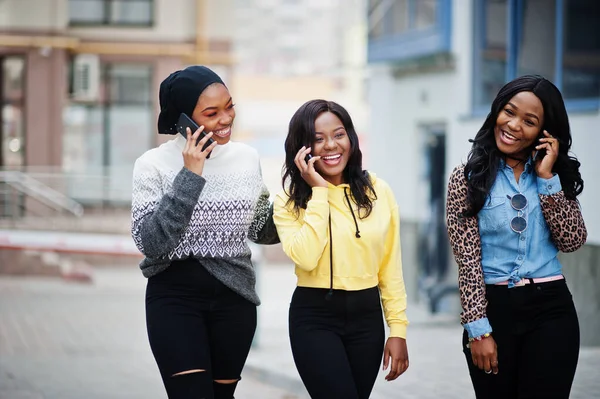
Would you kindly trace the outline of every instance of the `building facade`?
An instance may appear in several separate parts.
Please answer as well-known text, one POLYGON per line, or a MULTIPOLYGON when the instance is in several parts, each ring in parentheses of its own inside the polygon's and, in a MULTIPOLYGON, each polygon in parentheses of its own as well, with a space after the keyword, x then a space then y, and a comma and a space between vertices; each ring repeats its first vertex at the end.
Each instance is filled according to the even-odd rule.
MULTIPOLYGON (((259 150, 263 167, 263 176, 271 192, 275 193, 281 190, 281 168, 285 158, 284 143, 290 119, 295 111, 306 101, 318 98, 335 101, 346 107, 352 116, 359 136, 366 130, 368 119, 368 108, 365 94, 366 26, 364 14, 366 0, 234 0, 235 25, 234 50, 236 61, 233 81, 237 115, 234 139, 244 140, 259 150)), ((367 145, 362 139, 361 145, 367 145)))
MULTIPOLYGON (((92 174, 108 174, 110 186, 125 188, 116 200, 129 201, 128 187, 133 163, 139 155, 159 142, 156 127, 159 83, 171 72, 193 63, 209 64, 226 76, 232 63, 231 41, 232 21, 230 1, 186 0, 5 0, 0 3, 0 127, 0 168, 55 171, 67 173, 92 174)), ((74 192, 76 184, 69 194, 85 202, 84 192, 74 192)))
MULTIPOLYGON (((456 292, 456 268, 449 249, 444 227, 444 205, 447 179, 453 167, 465 161, 470 147, 469 139, 475 136, 489 110, 492 99, 504 83, 520 75, 534 73, 544 75, 561 89, 567 104, 573 137, 572 151, 582 163, 580 171, 585 182, 584 193, 579 197, 588 230, 588 242, 580 251, 560 257, 580 314, 583 344, 600 345, 596 332, 600 329, 600 274, 596 271, 600 260, 600 213, 594 208, 595 199, 600 193, 600 181, 595 177, 600 167, 600 158, 595 153, 596 132, 600 123, 600 8, 599 2, 583 0, 371 0, 368 7, 369 29, 368 49, 369 69, 369 99, 371 118, 370 146, 373 150, 371 166, 390 182, 398 198, 402 219, 403 255, 413 299, 423 297, 435 304, 439 298, 456 292)), ((442 300, 439 304, 455 309, 456 303, 442 300)))

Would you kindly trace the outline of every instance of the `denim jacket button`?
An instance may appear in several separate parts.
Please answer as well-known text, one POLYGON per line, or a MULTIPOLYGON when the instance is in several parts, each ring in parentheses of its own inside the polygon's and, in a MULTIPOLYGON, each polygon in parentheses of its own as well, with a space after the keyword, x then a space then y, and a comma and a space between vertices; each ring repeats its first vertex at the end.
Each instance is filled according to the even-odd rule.
POLYGON ((552 189, 552 185, 548 185, 548 189, 551 190, 552 189))

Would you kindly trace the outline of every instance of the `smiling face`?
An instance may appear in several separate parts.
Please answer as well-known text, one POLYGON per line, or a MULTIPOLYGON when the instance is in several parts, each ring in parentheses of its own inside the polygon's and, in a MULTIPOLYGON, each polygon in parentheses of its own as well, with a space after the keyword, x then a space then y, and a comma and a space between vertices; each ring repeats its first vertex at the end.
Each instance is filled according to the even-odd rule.
POLYGON ((315 137, 311 152, 313 156, 322 156, 315 164, 316 169, 330 184, 337 185, 343 183, 343 173, 349 160, 351 149, 351 143, 345 128, 340 119, 334 114, 330 112, 324 112, 319 115, 315 121, 315 137))
POLYGON ((544 120, 544 111, 543 106, 539 98, 531 92, 523 91, 512 97, 499 113, 496 122, 494 132, 496 144, 499 150, 506 155, 521 159, 525 159, 531 155, 529 152, 534 144, 537 144, 537 139, 543 126, 544 120))
POLYGON ((228 90, 223 84, 216 83, 207 87, 200 96, 192 115, 192 119, 200 126, 204 126, 204 132, 214 132, 212 137, 220 146, 229 142, 232 130, 232 125, 235 118, 235 111, 231 96, 228 90))

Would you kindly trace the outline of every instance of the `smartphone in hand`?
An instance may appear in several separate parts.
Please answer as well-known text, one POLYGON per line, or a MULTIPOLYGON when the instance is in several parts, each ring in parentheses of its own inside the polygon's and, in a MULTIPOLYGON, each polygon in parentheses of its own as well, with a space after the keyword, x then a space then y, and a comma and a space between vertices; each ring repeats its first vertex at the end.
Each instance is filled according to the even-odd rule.
MULTIPOLYGON (((533 156, 533 162, 541 161, 545 156, 546 154, 546 149, 539 149, 541 150, 536 150, 533 156)), ((543 128, 534 143, 534 147, 541 144, 540 139, 545 138, 545 135, 543 134, 544 130, 543 128)))
MULTIPOLYGON (((192 134, 196 131, 199 127, 191 118, 184 113, 181 113, 179 119, 177 123, 177 130, 181 135, 187 139, 187 133, 186 129, 189 127, 192 134)), ((210 137, 201 150, 204 150, 213 143, 216 141, 210 137)), ((195 144, 198 145, 199 141, 206 136, 207 132, 206 131, 202 131, 199 136, 195 144)), ((207 156, 207 160, 210 156, 210 152, 207 156)))

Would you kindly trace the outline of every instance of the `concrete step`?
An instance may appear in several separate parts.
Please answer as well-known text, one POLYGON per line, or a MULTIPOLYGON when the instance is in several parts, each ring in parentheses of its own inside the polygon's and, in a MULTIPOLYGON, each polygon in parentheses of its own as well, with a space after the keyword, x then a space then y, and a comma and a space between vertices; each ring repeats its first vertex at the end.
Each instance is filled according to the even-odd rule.
POLYGON ((121 212, 117 213, 111 212, 106 214, 86 214, 79 218, 71 216, 52 216, 42 217, 28 216, 17 219, 0 219, 0 229, 30 230, 49 231, 61 231, 91 233, 118 234, 130 234, 130 229, 131 221, 129 212, 121 212))
POLYGON ((18 250, 2 249, 0 252, 0 275, 57 277, 65 280, 86 283, 91 283, 93 279, 92 267, 88 263, 81 259, 72 259, 67 256, 62 255, 52 251, 18 250))

